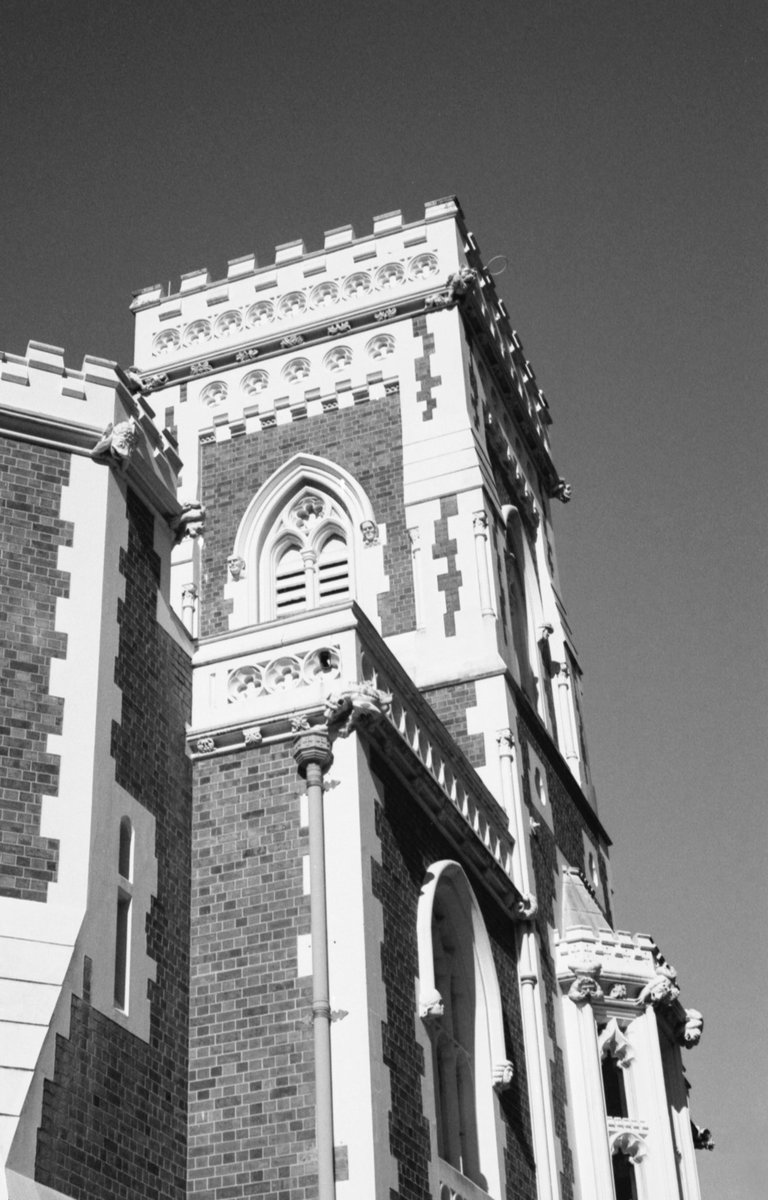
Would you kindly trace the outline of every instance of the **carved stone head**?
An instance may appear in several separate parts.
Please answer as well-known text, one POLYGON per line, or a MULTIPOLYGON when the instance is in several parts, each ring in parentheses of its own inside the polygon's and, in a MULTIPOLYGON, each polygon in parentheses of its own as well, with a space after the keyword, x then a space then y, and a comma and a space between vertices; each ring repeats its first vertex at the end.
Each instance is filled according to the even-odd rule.
POLYGON ((370 520, 365 520, 360 523, 360 528, 364 545, 368 546, 377 545, 379 536, 377 524, 370 520))

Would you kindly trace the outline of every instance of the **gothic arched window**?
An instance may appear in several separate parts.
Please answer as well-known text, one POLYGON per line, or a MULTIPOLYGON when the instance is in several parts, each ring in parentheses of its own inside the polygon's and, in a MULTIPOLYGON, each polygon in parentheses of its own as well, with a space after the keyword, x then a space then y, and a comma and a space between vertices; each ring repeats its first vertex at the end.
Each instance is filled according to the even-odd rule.
POLYGON ((429 1031, 432 1054, 432 1075, 437 1146, 440 1160, 492 1195, 498 1194, 501 1176, 497 1138, 494 1088, 501 1090, 510 1084, 513 1070, 505 1055, 501 1002, 490 943, 480 909, 466 875, 458 862, 444 861, 431 866, 420 899, 418 924, 420 1013, 429 1031))
POLYGON ((340 504, 331 496, 315 488, 305 487, 288 501, 277 515, 265 545, 267 563, 271 563, 271 575, 275 617, 334 603, 351 595, 351 583, 348 518, 340 504))
POLYGON ((233 607, 230 628, 276 619, 354 598, 376 618, 378 595, 388 587, 379 540, 379 529, 370 501, 353 476, 333 462, 311 455, 299 453, 285 463, 262 485, 244 513, 229 558, 233 607))

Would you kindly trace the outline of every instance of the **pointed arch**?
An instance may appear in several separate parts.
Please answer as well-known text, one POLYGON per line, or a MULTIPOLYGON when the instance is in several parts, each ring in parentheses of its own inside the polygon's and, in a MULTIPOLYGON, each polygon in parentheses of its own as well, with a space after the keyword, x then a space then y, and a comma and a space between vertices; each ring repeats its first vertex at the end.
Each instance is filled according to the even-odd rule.
POLYGON ((490 940, 476 896, 461 865, 446 859, 431 866, 420 895, 417 918, 417 938, 419 962, 419 1013, 429 1026, 432 1048, 432 1068, 438 1153, 445 1161, 492 1195, 498 1195, 502 1181, 497 1139, 494 1088, 500 1074, 510 1068, 506 1056, 501 998, 490 940))
POLYGON ((357 594, 357 547, 363 522, 375 522, 372 505, 366 493, 350 473, 330 460, 300 452, 280 466, 263 484, 246 509, 237 532, 232 553, 246 562, 247 614, 241 623, 263 622, 293 611, 301 611, 357 594))

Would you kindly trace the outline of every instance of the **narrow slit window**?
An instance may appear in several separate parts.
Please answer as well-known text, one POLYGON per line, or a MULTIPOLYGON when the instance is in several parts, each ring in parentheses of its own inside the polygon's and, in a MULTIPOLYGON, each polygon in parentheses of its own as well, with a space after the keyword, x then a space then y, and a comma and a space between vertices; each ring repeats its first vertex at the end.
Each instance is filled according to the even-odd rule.
POLYGON ((128 1012, 130 948, 134 840, 132 824, 128 817, 123 817, 120 823, 118 849, 118 878, 116 912, 115 937, 114 1006, 123 1012, 128 1012))
POLYGON ((115 942, 115 961, 114 1002, 116 1007, 123 1011, 127 1011, 127 990, 128 968, 130 933, 130 921, 131 899, 129 895, 121 890, 118 894, 115 942))

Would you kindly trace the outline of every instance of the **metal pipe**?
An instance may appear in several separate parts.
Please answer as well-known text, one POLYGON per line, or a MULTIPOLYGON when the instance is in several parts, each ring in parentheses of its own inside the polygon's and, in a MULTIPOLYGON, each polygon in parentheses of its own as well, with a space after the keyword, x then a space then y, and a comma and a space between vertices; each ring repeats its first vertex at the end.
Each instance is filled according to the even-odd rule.
POLYGON ((331 1044, 330 1031, 331 1017, 329 981, 323 796, 323 775, 332 762, 328 733, 314 730, 299 735, 294 744, 293 753, 300 773, 306 782, 308 805, 310 872, 310 912, 312 959, 312 1011, 315 1059, 316 1107, 316 1138, 318 1169, 318 1200, 335 1200, 335 1181, 331 1044))

